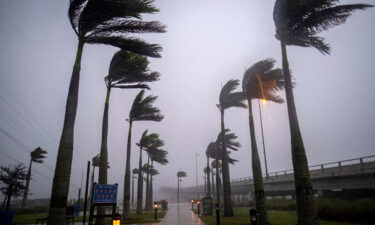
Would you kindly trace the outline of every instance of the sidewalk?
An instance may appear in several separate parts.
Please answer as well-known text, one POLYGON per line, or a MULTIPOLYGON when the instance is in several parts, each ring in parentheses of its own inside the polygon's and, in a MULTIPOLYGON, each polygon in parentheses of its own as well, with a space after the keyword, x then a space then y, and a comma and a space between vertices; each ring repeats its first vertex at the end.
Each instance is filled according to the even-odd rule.
POLYGON ((169 204, 169 209, 164 219, 158 224, 161 225, 205 225, 199 218, 198 216, 191 211, 191 204, 187 203, 182 203, 178 204, 169 204))

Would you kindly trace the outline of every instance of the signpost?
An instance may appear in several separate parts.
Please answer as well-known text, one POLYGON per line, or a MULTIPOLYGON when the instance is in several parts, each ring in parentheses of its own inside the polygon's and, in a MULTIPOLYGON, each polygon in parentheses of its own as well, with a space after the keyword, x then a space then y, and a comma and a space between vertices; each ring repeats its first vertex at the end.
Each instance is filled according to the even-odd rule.
POLYGON ((212 198, 210 197, 206 197, 204 198, 203 199, 203 215, 213 215, 213 211, 212 198))
POLYGON ((89 219, 89 225, 93 225, 93 218, 104 217, 118 218, 118 214, 116 214, 117 195, 118 191, 118 185, 116 184, 112 185, 104 184, 100 184, 94 183, 92 190, 92 195, 89 219), (97 206, 112 206, 112 214, 96 215, 94 215, 95 207, 97 206))

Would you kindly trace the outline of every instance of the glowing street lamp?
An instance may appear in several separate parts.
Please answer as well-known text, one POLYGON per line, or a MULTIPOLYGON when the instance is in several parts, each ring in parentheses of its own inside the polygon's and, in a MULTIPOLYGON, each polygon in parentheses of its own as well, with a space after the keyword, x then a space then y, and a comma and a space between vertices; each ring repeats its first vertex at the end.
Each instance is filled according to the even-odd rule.
POLYGON ((121 216, 119 214, 115 214, 112 218, 112 225, 121 225, 121 216))
POLYGON ((157 220, 157 214, 158 206, 157 202, 154 202, 154 208, 155 216, 154 214, 155 220, 157 220))

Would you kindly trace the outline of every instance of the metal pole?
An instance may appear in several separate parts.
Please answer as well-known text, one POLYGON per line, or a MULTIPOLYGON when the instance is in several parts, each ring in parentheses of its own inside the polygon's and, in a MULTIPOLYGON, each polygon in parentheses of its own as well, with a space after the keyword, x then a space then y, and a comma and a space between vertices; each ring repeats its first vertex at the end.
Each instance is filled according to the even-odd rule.
POLYGON ((216 204, 216 224, 219 225, 220 225, 220 211, 219 204, 216 204))
POLYGON ((264 137, 263 127, 262 116, 261 108, 259 99, 258 98, 258 103, 260 118, 261 129, 262 139, 263 148, 264 156, 265 166, 266 174, 267 178, 269 176, 268 171, 267 161, 266 156, 265 144, 264 137))
POLYGON ((87 202, 88 192, 89 179, 90 171, 90 161, 88 161, 87 166, 87 175, 86 179, 85 194, 84 204, 83 221, 83 225, 85 225, 86 219, 87 202))
POLYGON ((196 153, 196 186, 198 186, 198 172, 197 161, 198 153, 196 153))

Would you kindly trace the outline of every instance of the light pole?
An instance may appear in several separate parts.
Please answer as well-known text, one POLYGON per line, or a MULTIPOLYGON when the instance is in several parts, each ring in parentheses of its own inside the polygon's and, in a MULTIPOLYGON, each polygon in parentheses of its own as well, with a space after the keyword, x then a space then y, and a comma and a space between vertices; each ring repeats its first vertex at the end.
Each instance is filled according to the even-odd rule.
MULTIPOLYGON (((264 135, 263 129, 262 116, 260 101, 258 98, 258 103, 260 118, 261 129, 262 139, 263 149, 265 165, 266 177, 268 177, 269 176, 268 171, 267 162, 265 146, 264 135)), ((264 103, 267 101, 264 99, 262 99, 262 102, 264 103)))
POLYGON ((197 158, 199 155, 200 154, 196 153, 196 186, 198 186, 198 169, 197 162, 197 158))

